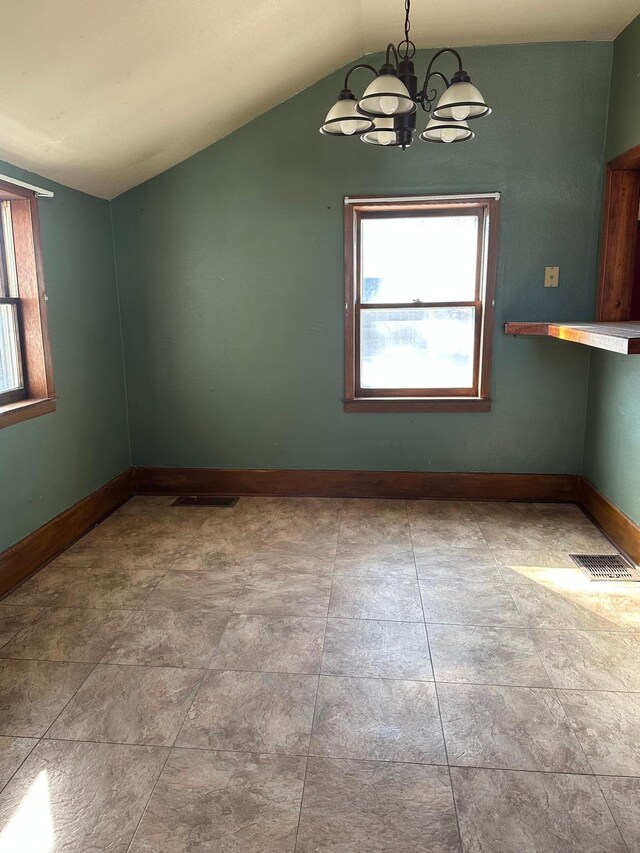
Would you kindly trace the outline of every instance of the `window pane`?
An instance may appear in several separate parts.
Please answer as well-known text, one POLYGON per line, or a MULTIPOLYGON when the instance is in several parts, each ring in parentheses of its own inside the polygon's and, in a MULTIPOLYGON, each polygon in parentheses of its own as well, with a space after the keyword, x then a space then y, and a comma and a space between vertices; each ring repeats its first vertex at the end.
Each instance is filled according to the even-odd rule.
POLYGON ((474 215, 455 216, 406 216, 391 218, 364 218, 361 223, 362 302, 395 303, 454 301, 471 301, 475 299, 478 230, 478 217, 474 215))
POLYGON ((8 391, 17 390, 23 388, 19 337, 15 304, 0 304, 0 394, 8 391))
POLYGON ((18 297, 17 277, 10 201, 1 201, 0 206, 0 296, 18 297))
POLYGON ((409 388, 472 388, 473 382, 475 308, 443 307, 437 308, 394 309, 367 309, 361 311, 361 369, 360 384, 362 388, 394 389, 409 388))

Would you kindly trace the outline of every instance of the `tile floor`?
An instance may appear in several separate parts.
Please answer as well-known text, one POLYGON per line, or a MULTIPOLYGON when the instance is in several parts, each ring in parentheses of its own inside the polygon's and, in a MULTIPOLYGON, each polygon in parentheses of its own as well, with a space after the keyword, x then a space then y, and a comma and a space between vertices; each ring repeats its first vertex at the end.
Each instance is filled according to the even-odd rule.
POLYGON ((567 554, 614 550, 575 506, 459 502, 252 498, 232 508, 172 508, 170 498, 135 498, 0 603, 0 852, 221 853, 608 853, 640 850, 640 584, 589 584, 567 554))

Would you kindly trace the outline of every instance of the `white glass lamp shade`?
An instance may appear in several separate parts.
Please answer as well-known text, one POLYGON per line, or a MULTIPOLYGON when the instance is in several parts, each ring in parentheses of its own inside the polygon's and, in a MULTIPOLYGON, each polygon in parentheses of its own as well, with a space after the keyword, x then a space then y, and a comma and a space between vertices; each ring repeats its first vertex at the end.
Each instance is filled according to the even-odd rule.
POLYGON ((424 141, 442 143, 449 143, 465 141, 474 138, 474 133, 470 130, 466 121, 439 121, 434 119, 430 119, 424 132, 420 135, 420 139, 424 141))
POLYGON ((451 120, 458 121, 485 116, 491 112, 479 90, 469 82, 454 82, 446 90, 441 97, 436 108, 433 112, 433 117, 437 120, 451 120))
POLYGON ((393 146, 397 144, 396 132, 394 128, 394 118, 376 118, 374 121, 374 127, 362 135, 362 141, 368 144, 382 146, 393 146))
POLYGON ((409 114, 415 111, 416 105, 403 82, 393 74, 382 73, 378 75, 369 85, 358 102, 357 109, 360 114, 384 117, 409 114))
POLYGON ((373 127, 373 121, 356 111, 356 102, 354 98, 340 98, 328 112, 324 122, 320 129, 320 133, 327 135, 342 136, 354 136, 361 135, 373 127))

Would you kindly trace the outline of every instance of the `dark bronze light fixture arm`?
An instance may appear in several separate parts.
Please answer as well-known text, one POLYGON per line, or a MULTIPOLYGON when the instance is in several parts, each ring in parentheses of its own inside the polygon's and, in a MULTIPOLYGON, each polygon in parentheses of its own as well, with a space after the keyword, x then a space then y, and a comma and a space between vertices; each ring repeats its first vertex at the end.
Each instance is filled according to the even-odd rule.
POLYGON ((400 59, 398 49, 393 43, 388 43, 386 50, 386 64, 389 65, 391 64, 390 59, 390 54, 393 53, 395 61, 395 65, 397 69, 400 59))
POLYGON ((429 81, 435 76, 441 77, 448 89, 450 83, 465 81, 469 79, 463 69, 462 60, 460 54, 454 48, 444 48, 436 52, 436 53, 431 59, 427 68, 424 82, 422 87, 418 94, 418 100, 422 107, 426 112, 430 111, 433 103, 437 95, 437 91, 433 87, 429 93, 429 81), (456 58, 458 62, 458 70, 449 81, 441 72, 432 70, 435 61, 441 56, 447 53, 453 54, 456 58))
POLYGON ((360 63, 351 67, 347 72, 345 77, 344 86, 344 90, 349 89, 349 79, 351 74, 356 70, 361 68, 365 68, 371 71, 375 77, 377 75, 377 71, 372 65, 364 63, 360 63))
POLYGON ((417 100, 424 111, 429 112, 438 94, 436 89, 432 87, 429 92, 429 81, 434 77, 440 77, 444 83, 446 88, 448 88, 450 84, 445 75, 438 71, 433 71, 428 73, 422 88, 417 95, 417 100))

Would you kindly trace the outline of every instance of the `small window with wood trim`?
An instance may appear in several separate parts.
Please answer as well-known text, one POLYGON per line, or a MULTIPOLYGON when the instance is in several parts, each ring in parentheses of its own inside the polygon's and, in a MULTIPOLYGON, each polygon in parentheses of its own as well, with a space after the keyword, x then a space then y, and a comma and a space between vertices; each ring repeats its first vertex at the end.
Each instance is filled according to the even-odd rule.
POLYGON ((55 410, 55 398, 46 313, 46 300, 42 267, 36 190, 0 180, 0 427, 55 410))
POLYGON ((345 199, 345 411, 488 411, 490 407, 490 364, 496 265, 499 195, 488 196, 345 199))

